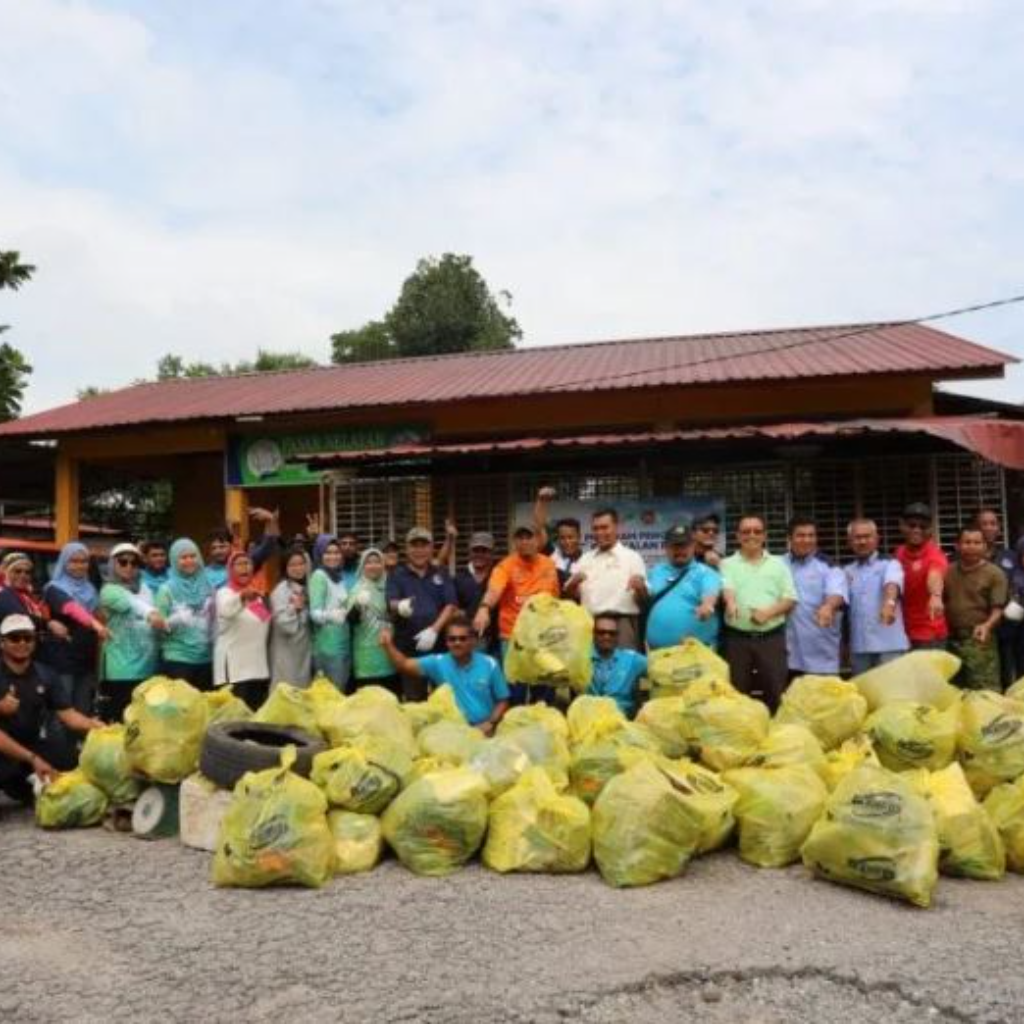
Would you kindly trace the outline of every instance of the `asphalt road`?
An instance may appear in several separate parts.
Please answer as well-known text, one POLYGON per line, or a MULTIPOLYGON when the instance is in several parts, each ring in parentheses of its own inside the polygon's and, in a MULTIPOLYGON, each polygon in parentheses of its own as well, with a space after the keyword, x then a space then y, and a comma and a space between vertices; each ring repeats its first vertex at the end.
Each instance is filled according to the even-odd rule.
POLYGON ((59 833, 38 831, 26 812, 2 808, 0 820, 0 1022, 112 1021, 479 1022, 709 1022, 713 1024, 870 1024, 914 1022, 1021 1022, 1024 1018, 1024 876, 992 884, 942 879, 934 908, 925 911, 814 880, 800 867, 774 872, 745 866, 730 852, 694 861, 684 878, 642 889, 614 891, 592 873, 573 877, 499 876, 475 865, 445 880, 419 879, 391 861, 369 875, 336 880, 323 890, 217 890, 208 883, 210 857, 168 840, 147 842, 97 829, 59 833))

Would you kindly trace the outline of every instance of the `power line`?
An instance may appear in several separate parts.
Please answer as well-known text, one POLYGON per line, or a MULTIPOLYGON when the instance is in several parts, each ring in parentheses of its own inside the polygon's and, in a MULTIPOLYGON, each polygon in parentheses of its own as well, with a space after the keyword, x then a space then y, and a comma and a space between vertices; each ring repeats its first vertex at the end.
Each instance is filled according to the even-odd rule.
MULTIPOLYGON (((1024 302, 1024 293, 997 300, 967 306, 906 320, 881 322, 832 335, 807 337, 771 349, 765 352, 754 352, 749 355, 774 354, 823 343, 831 343, 872 333, 884 328, 912 326, 966 315, 1024 302)), ((572 387, 620 380, 676 370, 695 368, 737 358, 735 353, 707 357, 703 359, 677 363, 671 365, 583 378, 577 380, 565 381, 538 388, 540 392, 554 392, 572 387)))

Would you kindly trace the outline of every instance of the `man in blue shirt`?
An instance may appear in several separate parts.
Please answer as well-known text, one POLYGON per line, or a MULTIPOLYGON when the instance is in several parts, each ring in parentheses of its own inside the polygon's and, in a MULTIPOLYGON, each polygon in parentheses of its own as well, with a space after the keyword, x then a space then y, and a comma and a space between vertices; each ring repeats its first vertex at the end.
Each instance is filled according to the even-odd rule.
POLYGON ((649 650, 680 644, 692 636, 713 649, 718 644, 719 620, 716 609, 722 583, 719 573, 695 557, 695 539, 689 528, 683 525, 675 525, 665 535, 666 561, 655 566, 648 573, 649 602, 647 606, 646 642, 649 650))
POLYGON ((476 650, 476 633, 465 613, 457 612, 448 621, 444 631, 447 653, 408 658, 396 648, 389 630, 383 632, 380 639, 381 645, 399 672, 406 676, 427 681, 433 686, 450 685, 459 708, 468 722, 490 737, 508 708, 510 695, 509 689, 497 659, 476 650))
POLYGON ((592 681, 586 693, 593 696, 605 696, 614 699, 623 713, 630 718, 635 714, 639 683, 647 670, 647 658, 635 650, 619 646, 619 634, 618 617, 610 613, 600 613, 595 617, 593 630, 594 646, 592 657, 592 681))
POLYGON ((786 633, 789 671, 795 675, 809 674, 838 675, 840 668, 840 646, 842 631, 842 611, 848 600, 849 593, 846 576, 840 568, 832 565, 818 553, 816 523, 809 518, 795 517, 790 521, 788 529, 789 549, 783 560, 789 565, 797 591, 797 604, 788 619, 786 633))

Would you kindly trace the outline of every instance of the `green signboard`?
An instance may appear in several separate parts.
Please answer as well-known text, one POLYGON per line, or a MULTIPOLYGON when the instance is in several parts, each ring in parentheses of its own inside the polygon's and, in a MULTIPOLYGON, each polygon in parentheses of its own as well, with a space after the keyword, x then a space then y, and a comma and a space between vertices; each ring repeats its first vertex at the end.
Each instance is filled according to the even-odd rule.
POLYGON ((381 450, 400 445, 420 443, 428 439, 428 430, 424 426, 403 426, 357 427, 298 434, 232 436, 229 440, 226 456, 226 485, 234 487, 261 487, 318 484, 321 472, 311 470, 300 461, 294 461, 297 457, 328 454, 333 452, 381 450))

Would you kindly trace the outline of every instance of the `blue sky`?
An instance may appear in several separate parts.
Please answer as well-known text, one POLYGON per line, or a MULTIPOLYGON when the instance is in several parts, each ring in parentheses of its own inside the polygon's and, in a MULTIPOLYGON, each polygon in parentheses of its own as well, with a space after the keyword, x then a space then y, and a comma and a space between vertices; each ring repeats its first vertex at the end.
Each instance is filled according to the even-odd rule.
MULTIPOLYGON (((245 1, 0 0, 0 248, 18 248, 40 271, 28 288, 0 297, 0 320, 36 367, 26 405, 31 411, 69 400, 87 383, 114 387, 150 373, 163 352, 220 361, 250 357, 258 347, 298 349, 326 361, 331 333, 382 314, 421 255, 470 252, 493 288, 511 290, 527 344, 915 316, 1024 291, 1024 136, 1018 103, 1024 92, 1024 10, 1012 0, 783 0, 712 5, 704 0, 560 0, 448 2, 245 1)), ((1024 357, 1024 305, 949 323, 949 330, 1024 357)), ((1024 371, 1014 370, 1006 381, 956 387, 1009 400, 1024 400, 1024 371)))

